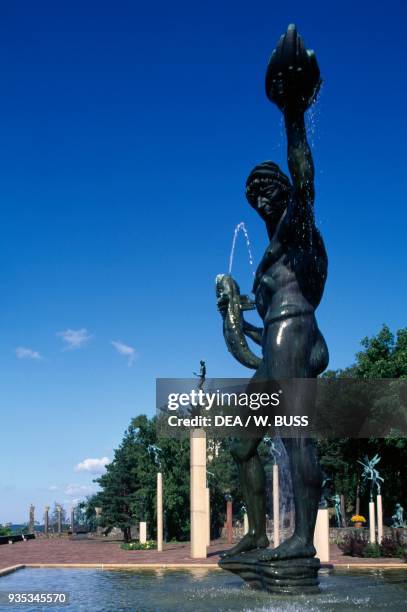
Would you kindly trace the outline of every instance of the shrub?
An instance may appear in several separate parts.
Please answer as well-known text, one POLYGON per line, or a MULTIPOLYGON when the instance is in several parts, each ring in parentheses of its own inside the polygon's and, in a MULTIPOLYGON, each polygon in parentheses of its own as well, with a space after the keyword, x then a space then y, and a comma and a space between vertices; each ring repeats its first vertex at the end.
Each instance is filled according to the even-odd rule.
POLYGON ((381 556, 386 557, 394 557, 403 558, 406 551, 404 546, 401 541, 400 534, 396 532, 389 536, 383 538, 380 546, 381 552, 381 556))
POLYGON ((381 556, 381 550, 379 544, 367 543, 364 549, 363 553, 363 557, 373 558, 377 558, 381 556))
POLYGON ((135 541, 127 543, 123 543, 121 546, 122 549, 127 550, 148 550, 155 549, 156 547, 156 542, 152 540, 150 540, 145 543, 140 543, 139 541, 135 541))
POLYGON ((377 558, 380 557, 389 557, 404 558, 407 562, 407 549, 402 543, 399 533, 394 534, 383 538, 381 544, 372 544, 368 542, 367 538, 362 535, 356 534, 350 534, 346 536, 342 542, 338 543, 338 546, 344 555, 355 557, 377 558))
POLYGON ((344 555, 355 557, 362 557, 368 543, 365 537, 361 535, 357 534, 348 534, 341 543, 337 544, 344 555))

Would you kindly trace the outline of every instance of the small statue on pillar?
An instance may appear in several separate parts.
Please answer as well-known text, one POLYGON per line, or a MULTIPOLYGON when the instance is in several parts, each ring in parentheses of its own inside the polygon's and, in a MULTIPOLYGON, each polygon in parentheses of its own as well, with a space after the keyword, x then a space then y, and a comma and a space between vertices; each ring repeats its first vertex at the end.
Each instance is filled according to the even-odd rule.
POLYGON ((204 385, 206 378, 206 364, 204 360, 200 360, 200 369, 199 374, 195 372, 193 372, 194 376, 198 377, 199 379, 198 386, 198 390, 203 390, 204 385))
POLYGON ((394 515, 393 513, 392 518, 392 522, 393 520, 391 527, 394 528, 405 528, 406 526, 406 522, 404 519, 404 509, 401 505, 400 503, 396 503, 394 515))
POLYGON ((321 487, 321 496, 319 504, 319 509, 327 509, 329 505, 329 499, 331 498, 332 488, 332 479, 324 475, 321 487))
POLYGON ((343 527, 343 516, 341 506, 341 499, 340 495, 336 494, 330 499, 334 502, 335 514, 335 515, 337 526, 338 528, 343 527))
POLYGON ((373 501, 374 488, 376 487, 377 491, 377 495, 381 495, 381 486, 380 481, 384 483, 384 479, 379 475, 379 471, 375 467, 380 460, 380 457, 377 453, 373 458, 369 460, 369 458, 366 454, 363 461, 357 460, 363 467, 362 477, 366 484, 370 480, 370 501, 373 501))

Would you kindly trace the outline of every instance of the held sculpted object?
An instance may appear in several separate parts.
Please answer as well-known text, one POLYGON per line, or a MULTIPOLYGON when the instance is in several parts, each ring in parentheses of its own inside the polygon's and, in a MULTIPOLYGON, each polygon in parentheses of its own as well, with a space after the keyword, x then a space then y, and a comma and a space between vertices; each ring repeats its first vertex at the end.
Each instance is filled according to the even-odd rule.
MULTIPOLYGON (((256 370, 248 389, 271 380, 286 380, 285 400, 294 413, 311 414, 315 403, 315 386, 307 384, 325 370, 328 363, 328 349, 315 319, 315 311, 321 301, 327 274, 327 256, 322 238, 314 219, 314 165, 306 134, 304 114, 316 99, 321 84, 320 73, 314 52, 307 50, 295 27, 290 25, 271 56, 266 75, 266 95, 283 113, 288 145, 287 159, 291 179, 272 161, 263 162, 252 170, 246 182, 246 196, 249 203, 264 222, 269 243, 257 269, 253 289, 257 311, 263 322, 263 328, 257 328, 243 320, 243 312, 252 308, 253 302, 246 296, 241 296, 237 285, 230 275, 218 275, 216 283, 218 307, 223 319, 223 332, 228 349, 240 363, 256 370), (257 358, 248 347, 244 335, 261 345, 262 359, 257 358)), ((289 457, 296 517, 294 535, 272 550, 266 534, 266 507, 265 474, 257 450, 266 432, 259 430, 259 438, 235 440, 231 453, 238 465, 241 487, 249 522, 249 531, 220 561, 220 566, 239 575, 255 587, 275 592, 312 592, 317 590, 319 561, 315 556, 313 537, 321 490, 322 476, 312 440, 305 438, 286 438, 284 442, 289 457)))

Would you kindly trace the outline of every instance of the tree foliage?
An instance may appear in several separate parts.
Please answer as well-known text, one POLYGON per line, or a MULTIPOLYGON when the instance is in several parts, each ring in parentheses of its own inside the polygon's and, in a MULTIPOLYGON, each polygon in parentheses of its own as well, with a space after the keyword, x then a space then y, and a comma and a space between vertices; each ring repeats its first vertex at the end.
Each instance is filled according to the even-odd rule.
MULTIPOLYGON (((190 530, 190 450, 189 439, 156 438, 156 418, 149 419, 142 415, 135 418, 125 433, 120 446, 115 450, 113 461, 106 466, 106 472, 95 481, 100 485, 101 490, 85 502, 85 512, 89 525, 95 522, 95 507, 100 506, 102 510, 101 524, 107 531, 114 527, 118 527, 122 530, 125 541, 131 540, 131 529, 141 521, 147 521, 149 537, 156 537, 156 473, 161 470, 163 477, 164 533, 167 540, 175 539, 181 541, 189 539, 190 530)), ((238 510, 242 507, 237 475, 237 469, 230 455, 228 439, 215 444, 211 459, 208 463, 208 484, 210 488, 212 515, 212 532, 217 536, 224 521, 225 509, 225 493, 231 494, 238 510)))
MULTIPOLYGON (((385 481, 382 490, 385 517, 389 520, 397 500, 405 507, 407 503, 407 491, 405 485, 405 467, 407 463, 407 442, 406 438, 393 435, 386 438, 347 438, 318 441, 318 447, 321 464, 325 472, 332 478, 335 491, 345 495, 346 509, 350 512, 355 510, 358 485, 360 481, 361 467, 356 461, 366 455, 372 456, 378 453, 381 459, 377 467, 385 481)), ((367 379, 394 378, 407 378, 407 328, 402 329, 394 336, 385 324, 378 334, 370 338, 364 338, 361 343, 363 350, 357 353, 355 363, 346 369, 327 372, 324 376, 333 377, 353 377, 367 379)), ((368 515, 368 492, 360 488, 362 514, 368 515)), ((383 409, 390 409, 391 397, 383 398, 383 409)))

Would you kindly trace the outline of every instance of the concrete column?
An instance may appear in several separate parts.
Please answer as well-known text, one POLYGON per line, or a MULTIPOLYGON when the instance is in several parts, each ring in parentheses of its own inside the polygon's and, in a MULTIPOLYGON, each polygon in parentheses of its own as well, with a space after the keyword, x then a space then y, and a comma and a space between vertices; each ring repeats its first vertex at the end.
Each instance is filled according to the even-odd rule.
POLYGON ((74 513, 75 509, 72 505, 71 509, 70 518, 71 526, 71 530, 73 536, 74 533, 74 513))
POLYGON ((46 534, 46 536, 49 532, 49 511, 50 507, 49 506, 45 506, 44 519, 44 534, 46 534))
POLYGON ((207 527, 206 488, 206 432, 202 429, 192 429, 190 435, 190 494, 191 558, 206 558, 207 554, 207 527))
POLYGON ((210 490, 207 486, 206 491, 206 505, 207 525, 207 546, 210 546, 211 540, 211 525, 210 504, 210 490))
POLYGON ((342 527, 346 527, 346 521, 345 502, 345 498, 343 494, 341 494, 340 497, 340 504, 342 516, 342 527))
POLYGON ((280 528, 279 511, 279 474, 278 465, 274 463, 273 468, 273 544, 275 549, 280 543, 280 528))
POLYGON ((369 542, 371 543, 375 543, 376 541, 375 526, 375 505, 373 501, 369 501, 369 542))
POLYGON ((244 535, 246 535, 249 531, 249 525, 248 516, 246 512, 244 514, 244 535))
POLYGON ((383 537, 383 522, 382 501, 382 497, 379 493, 379 495, 377 495, 377 535, 378 544, 381 544, 383 537))
POLYGON ((163 548, 163 492, 162 473, 158 471, 157 476, 157 550, 162 552, 163 548))
POLYGON ((356 515, 360 515, 360 485, 358 480, 356 491, 356 515))
POLYGON ((61 516, 62 510, 61 506, 57 506, 57 528, 58 534, 60 534, 62 533, 62 529, 61 516))
POLYGON ((139 542, 143 544, 147 542, 147 523, 145 522, 140 522, 139 525, 139 542))
POLYGON ((97 535, 101 535, 102 533, 102 528, 100 524, 100 519, 102 512, 102 507, 95 507, 96 521, 96 531, 97 535))
POLYGON ((227 538, 227 543, 232 545, 233 541, 233 508, 232 501, 227 501, 227 510, 226 514, 227 518, 226 520, 227 538))
POLYGON ((34 533, 35 525, 35 514, 34 516, 35 510, 35 506, 32 504, 31 503, 29 510, 29 522, 28 529, 29 533, 34 533))
POLYGON ((322 562, 329 562, 330 558, 329 537, 329 513, 327 508, 325 509, 318 509, 317 517, 314 534, 314 546, 316 549, 316 555, 320 560, 322 562))

